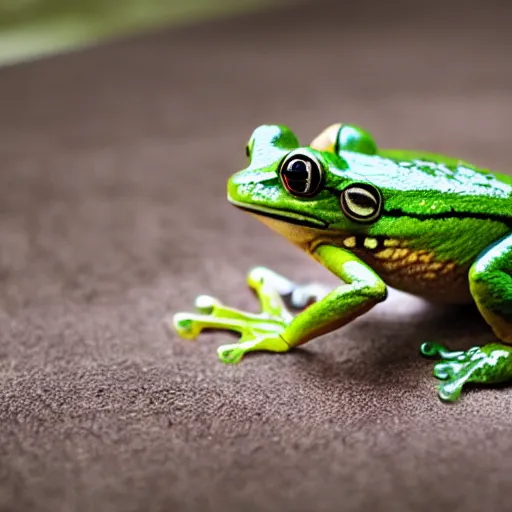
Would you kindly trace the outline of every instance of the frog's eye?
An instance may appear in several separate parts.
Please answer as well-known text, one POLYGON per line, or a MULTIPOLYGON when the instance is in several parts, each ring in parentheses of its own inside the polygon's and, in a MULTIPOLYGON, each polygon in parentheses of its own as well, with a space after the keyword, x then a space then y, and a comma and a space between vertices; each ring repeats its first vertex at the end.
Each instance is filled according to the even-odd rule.
POLYGON ((345 189, 342 193, 340 199, 342 211, 346 216, 352 220, 365 223, 374 222, 380 215, 382 207, 382 196, 377 188, 369 184, 353 184, 345 189))
POLYGON ((311 196, 318 192, 322 181, 322 169, 319 163, 312 156, 301 154, 292 154, 287 157, 280 166, 280 176, 284 186, 292 194, 298 196, 311 196))

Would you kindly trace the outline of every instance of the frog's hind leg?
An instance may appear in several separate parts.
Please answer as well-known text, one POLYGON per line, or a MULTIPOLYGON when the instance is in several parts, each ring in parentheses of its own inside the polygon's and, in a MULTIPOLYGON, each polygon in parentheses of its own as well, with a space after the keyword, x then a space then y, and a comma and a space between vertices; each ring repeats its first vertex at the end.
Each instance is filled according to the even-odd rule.
POLYGON ((512 347, 508 345, 512 343, 512 235, 509 235, 482 253, 469 270, 470 291, 480 312, 500 340, 507 344, 493 343, 480 347, 474 347, 466 352, 450 352, 436 344, 424 344, 421 350, 424 355, 441 357, 442 361, 435 366, 434 375, 445 382, 439 386, 439 395, 442 399, 452 401, 458 399, 463 385, 470 382, 482 384, 496 384, 512 380, 512 347))
POLYGON ((470 291, 480 312, 491 327, 498 338, 507 343, 512 343, 512 235, 509 235, 490 248, 480 256, 470 269, 469 276, 470 291))
POLYGON ((493 343, 480 347, 474 347, 466 351, 450 351, 441 345, 433 343, 424 343, 421 348, 422 354, 430 357, 439 356, 442 360, 434 365, 434 376, 443 382, 438 387, 438 393, 440 398, 445 401, 454 401, 458 399, 464 385, 468 383, 489 384, 496 384, 509 380, 512 376, 512 347, 497 343, 493 343))

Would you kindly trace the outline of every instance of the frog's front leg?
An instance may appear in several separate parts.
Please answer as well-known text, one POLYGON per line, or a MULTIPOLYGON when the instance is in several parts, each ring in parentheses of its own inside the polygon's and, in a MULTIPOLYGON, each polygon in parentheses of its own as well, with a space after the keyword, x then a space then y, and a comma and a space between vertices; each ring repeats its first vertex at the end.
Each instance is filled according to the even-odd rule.
POLYGON ((332 331, 341 327, 369 310, 387 297, 387 287, 380 277, 364 263, 351 253, 338 247, 327 245, 319 246, 313 255, 320 263, 344 282, 320 300, 296 316, 283 334, 289 346, 293 347, 301 345, 314 338, 332 331))
MULTIPOLYGON (((489 324, 498 338, 507 343, 512 343, 512 235, 509 235, 482 254, 471 267, 469 274, 470 291, 481 314, 489 324)), ((462 388, 466 383, 493 384, 502 383, 512 379, 512 347, 498 343, 491 343, 482 347, 475 347, 465 352, 450 352, 440 345, 427 343, 420 348, 424 356, 440 356, 442 361, 434 366, 434 375, 444 382, 437 388, 440 398, 447 401, 455 401, 460 395, 462 388)))
MULTIPOLYGON (((266 269, 256 269, 249 274, 248 281, 259 297, 262 311, 258 314, 246 313, 224 306, 216 299, 201 297, 197 304, 199 310, 198 314, 180 313, 174 316, 173 323, 180 336, 194 339, 204 328, 210 328, 236 331, 241 335, 240 342, 219 347, 218 352, 220 360, 226 363, 236 363, 248 352, 262 350, 276 352, 285 352, 314 338, 340 327, 361 314, 386 297, 387 292, 385 284, 372 270, 350 253, 340 248, 325 245, 318 248, 313 256, 345 282, 327 295, 321 293, 315 298, 323 297, 294 317, 288 310, 280 296, 294 291, 288 286, 290 282, 266 269)), ((300 305, 297 297, 295 306, 300 305)))

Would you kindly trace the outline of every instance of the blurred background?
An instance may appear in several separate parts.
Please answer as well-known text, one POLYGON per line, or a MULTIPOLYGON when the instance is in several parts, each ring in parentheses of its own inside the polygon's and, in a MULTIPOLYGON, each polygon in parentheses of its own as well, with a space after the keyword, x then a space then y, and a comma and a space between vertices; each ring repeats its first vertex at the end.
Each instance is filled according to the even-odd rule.
POLYGON ((445 153, 497 171, 511 172, 510 137, 512 114, 512 2, 508 0, 431 0, 424 2, 401 0, 0 0, 0 512, 368 512, 430 512, 435 511, 506 512, 512 471, 512 386, 468 392, 454 408, 439 403, 430 362, 419 357, 420 342, 434 340, 460 350, 490 342, 490 329, 476 312, 437 308, 398 292, 359 320, 289 355, 260 354, 232 368, 217 363, 215 347, 227 341, 222 333, 209 333, 193 344, 166 334, 162 320, 170 313, 190 310, 197 295, 207 293, 243 310, 256 310, 257 304, 245 285, 248 268, 262 264, 297 281, 337 282, 321 266, 252 217, 231 207, 226 200, 226 179, 246 164, 245 145, 254 127, 265 122, 288 124, 304 144, 333 122, 357 123, 372 133, 380 147, 398 147, 445 153))
POLYGON ((104 0, 1 0, 0 5, 0 65, 21 61, 92 44, 108 39, 128 34, 179 24, 238 13, 269 8, 273 5, 294 1, 290 0, 104 0))

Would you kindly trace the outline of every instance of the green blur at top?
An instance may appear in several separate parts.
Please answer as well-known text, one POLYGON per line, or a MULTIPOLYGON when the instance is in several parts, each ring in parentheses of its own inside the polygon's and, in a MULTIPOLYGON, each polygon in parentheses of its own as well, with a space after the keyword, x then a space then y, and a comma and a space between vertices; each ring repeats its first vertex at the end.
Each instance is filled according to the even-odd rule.
POLYGON ((239 13, 259 10, 292 1, 287 0, 220 0, 70 0, 3 0, 0 4, 0 65, 5 65, 84 47, 114 38, 151 30, 239 13))

